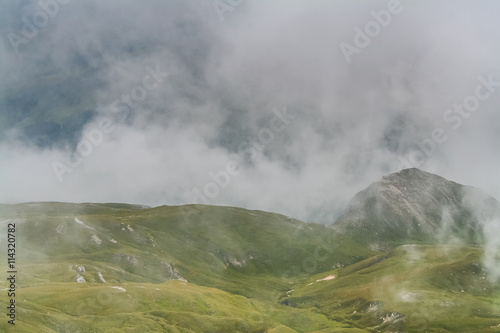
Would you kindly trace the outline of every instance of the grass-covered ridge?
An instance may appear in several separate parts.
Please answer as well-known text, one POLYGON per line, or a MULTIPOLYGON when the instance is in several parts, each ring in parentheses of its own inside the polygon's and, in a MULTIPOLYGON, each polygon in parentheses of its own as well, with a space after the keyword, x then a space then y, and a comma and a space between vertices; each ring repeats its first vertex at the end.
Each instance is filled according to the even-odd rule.
MULTIPOLYGON (((364 234, 358 239, 341 229, 302 222, 279 214, 238 208, 197 205, 149 207, 120 204, 76 204, 47 202, 0 206, 0 222, 3 234, 7 223, 16 223, 18 278, 16 332, 348 332, 497 332, 500 328, 500 287, 488 280, 488 270, 483 264, 483 247, 478 245, 441 245, 421 240, 415 244, 375 246, 380 239, 364 234)), ((0 322, 0 331, 11 328, 5 320, 0 322)), ((0 247, 6 249, 6 238, 4 234, 0 239, 0 247)))
MULTIPOLYGON (((150 331, 195 332, 264 332, 268 330, 305 332, 335 328, 349 329, 349 325, 330 320, 326 316, 307 309, 294 309, 279 303, 289 288, 313 274, 329 270, 340 262, 346 266, 374 253, 352 241, 342 238, 330 228, 320 225, 310 224, 277 214, 230 207, 196 206, 162 207, 150 208, 130 205, 110 204, 72 204, 51 202, 0 206, 0 218, 3 224, 16 222, 18 239, 19 299, 19 328, 25 327, 28 332, 40 322, 47 323, 41 326, 46 332, 73 331, 97 330, 103 332, 137 330, 141 321, 150 331)), ((5 236, 0 246, 5 247, 5 236)))

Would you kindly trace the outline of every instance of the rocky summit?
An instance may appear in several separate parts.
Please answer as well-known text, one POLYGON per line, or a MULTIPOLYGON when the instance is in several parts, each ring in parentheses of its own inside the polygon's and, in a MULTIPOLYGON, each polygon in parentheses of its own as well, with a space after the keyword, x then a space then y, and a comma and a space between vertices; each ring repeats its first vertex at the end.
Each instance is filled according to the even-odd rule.
POLYGON ((500 216, 500 205, 497 200, 479 189, 468 186, 461 185, 438 176, 415 168, 411 168, 387 175, 355 195, 348 205, 344 214, 334 224, 341 229, 359 234, 372 239, 400 242, 413 241, 440 241, 460 240, 470 243, 481 243, 483 238, 482 228, 484 223, 496 216, 500 216))

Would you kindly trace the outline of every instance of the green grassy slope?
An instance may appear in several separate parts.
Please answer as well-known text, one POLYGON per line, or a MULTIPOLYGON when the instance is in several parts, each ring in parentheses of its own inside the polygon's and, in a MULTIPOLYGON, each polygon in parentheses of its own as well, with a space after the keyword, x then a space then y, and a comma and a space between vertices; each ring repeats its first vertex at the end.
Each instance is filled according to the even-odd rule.
MULTIPOLYGON (((294 309, 271 302, 234 295, 212 288, 203 287, 176 280, 172 280, 160 284, 138 283, 124 283, 117 285, 99 285, 89 286, 77 283, 54 283, 25 288, 21 290, 23 301, 19 306, 19 322, 16 328, 18 332, 154 332, 265 332, 270 329, 285 330, 292 332, 331 331, 339 329, 349 332, 360 332, 360 330, 329 320, 324 316, 308 310, 294 309)), ((7 329, 7 323, 0 323, 0 328, 7 329)))
POLYGON ((300 308, 313 308, 332 319, 375 331, 434 332, 500 332, 500 287, 488 281, 488 271, 481 263, 482 251, 481 247, 424 245, 405 245, 394 249, 385 254, 372 257, 352 265, 314 276, 290 293, 286 304, 300 308), (320 281, 326 276, 332 275, 336 278, 326 281, 320 281))
MULTIPOLYGON (((16 222, 17 262, 17 332, 339 332, 495 332, 500 330, 500 287, 488 280, 488 270, 482 265, 483 247, 469 245, 455 246, 418 243, 419 244, 376 248, 377 239, 348 237, 332 228, 303 222, 278 214, 227 207, 195 205, 151 208, 121 204, 26 203, 17 205, 0 205, 0 249, 7 249, 6 224, 16 222)), ((0 324, 0 332, 12 329, 4 319, 0 324)), ((0 287, 6 294, 7 280, 0 287)), ((7 268, 4 262, 1 267, 6 272, 7 268)), ((5 293, 1 300, 9 300, 5 293)))
MULTIPOLYGON (((346 240, 326 226, 308 224, 277 214, 228 207, 192 206, 147 208, 129 205, 105 204, 28 203, 17 205, 0 205, 0 217, 3 233, 6 223, 15 222, 18 248, 17 257, 19 274, 17 295, 19 327, 31 332, 34 326, 49 332, 70 331, 74 332, 111 331, 137 331, 139 325, 147 325, 148 331, 197 332, 264 332, 268 330, 305 332, 343 329, 347 332, 359 330, 310 310, 294 309, 278 303, 290 286, 299 283, 313 274, 329 270, 340 262, 345 265, 356 262, 374 254, 350 240, 346 240)), ((4 234, 0 240, 0 247, 6 248, 6 238, 4 234)), ((0 327, 6 328, 6 322, 0 322, 0 327)))

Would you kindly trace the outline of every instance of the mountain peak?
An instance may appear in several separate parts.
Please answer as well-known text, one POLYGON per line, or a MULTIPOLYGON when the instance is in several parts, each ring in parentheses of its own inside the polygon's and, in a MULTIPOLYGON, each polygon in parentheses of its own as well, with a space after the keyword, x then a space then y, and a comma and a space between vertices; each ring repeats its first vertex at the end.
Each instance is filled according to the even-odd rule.
POLYGON ((441 177, 436 175, 419 169, 417 168, 407 168, 384 176, 383 175, 382 179, 401 178, 420 178, 422 179, 430 177, 436 177, 443 178, 441 177))
POLYGON ((437 175, 414 168, 409 168, 384 176, 380 181, 372 183, 369 187, 355 195, 347 207, 346 211, 334 224, 345 230, 363 234, 365 237, 382 240, 403 241, 411 240, 422 241, 450 239, 459 238, 468 242, 476 243, 482 238, 480 218, 470 203, 469 197, 474 196, 480 201, 489 203, 488 207, 495 213, 500 205, 495 199, 483 192, 474 188, 455 183, 437 175))
POLYGON ((401 182, 406 183, 410 183, 415 184, 424 183, 428 184, 433 183, 440 183, 444 182, 449 183, 455 183, 438 175, 421 170, 417 168, 409 168, 407 169, 403 169, 399 171, 383 176, 381 182, 386 182, 397 184, 401 182))

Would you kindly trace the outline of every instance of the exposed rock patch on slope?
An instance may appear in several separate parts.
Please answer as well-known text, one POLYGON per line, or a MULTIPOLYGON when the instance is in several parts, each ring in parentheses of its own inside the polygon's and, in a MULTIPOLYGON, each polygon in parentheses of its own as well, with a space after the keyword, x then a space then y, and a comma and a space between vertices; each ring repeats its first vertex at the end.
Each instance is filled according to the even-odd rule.
POLYGON ((482 236, 482 224, 488 219, 499 216, 500 206, 497 200, 480 190, 449 181, 439 176, 416 169, 406 169, 386 176, 380 181, 373 183, 367 188, 359 193, 352 199, 343 215, 337 220, 336 226, 349 232, 356 232, 375 240, 399 240, 404 239, 449 241, 453 239, 460 239, 471 243, 481 242, 482 236))

